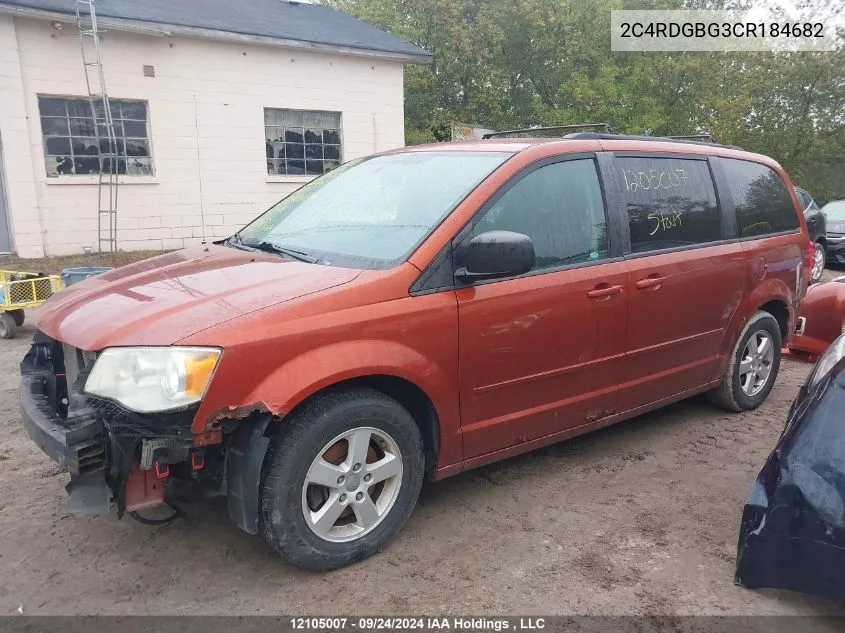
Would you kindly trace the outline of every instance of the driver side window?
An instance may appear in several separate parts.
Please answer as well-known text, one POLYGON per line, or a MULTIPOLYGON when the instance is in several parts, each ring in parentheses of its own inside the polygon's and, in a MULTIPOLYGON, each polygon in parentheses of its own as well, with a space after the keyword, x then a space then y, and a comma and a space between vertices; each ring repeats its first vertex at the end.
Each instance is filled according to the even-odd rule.
POLYGON ((486 232, 496 230, 510 231, 527 235, 533 240, 536 258, 535 269, 540 269, 587 262, 606 258, 608 253, 607 225, 603 200, 595 163, 592 159, 580 159, 554 163, 538 168, 524 177, 506 191, 484 214, 474 226, 469 239, 486 232))

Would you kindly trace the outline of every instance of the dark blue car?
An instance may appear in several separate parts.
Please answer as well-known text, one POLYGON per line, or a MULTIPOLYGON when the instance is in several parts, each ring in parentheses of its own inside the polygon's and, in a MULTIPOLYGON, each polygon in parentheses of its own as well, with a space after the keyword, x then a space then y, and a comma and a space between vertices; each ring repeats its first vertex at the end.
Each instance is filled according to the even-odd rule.
POLYGON ((755 482, 746 503, 741 523, 735 583, 748 588, 766 587, 790 589, 841 600, 845 597, 845 333, 821 356, 794 402, 781 437, 755 482))

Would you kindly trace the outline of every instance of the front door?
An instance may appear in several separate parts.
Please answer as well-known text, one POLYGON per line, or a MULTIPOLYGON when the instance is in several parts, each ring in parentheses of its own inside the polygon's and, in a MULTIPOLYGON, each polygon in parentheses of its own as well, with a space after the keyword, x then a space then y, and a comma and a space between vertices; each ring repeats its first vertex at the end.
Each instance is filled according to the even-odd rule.
POLYGON ((0 254, 11 252, 11 240, 6 212, 4 184, 4 177, 2 159, 2 143, 0 143, 0 254))
POLYGON ((615 407, 625 343, 627 308, 627 271, 621 258, 613 259, 608 236, 606 214, 594 159, 590 157, 541 163, 504 187, 459 239, 455 249, 459 257, 461 243, 489 230, 508 230, 531 236, 537 257, 534 270, 517 278, 482 282, 458 288, 462 432, 465 460, 582 425, 613 413, 615 407))
POLYGON ((717 372, 725 332, 742 299, 747 279, 746 259, 740 242, 724 240, 722 215, 707 159, 630 156, 613 159, 611 171, 616 181, 616 204, 620 206, 630 240, 626 257, 630 295, 627 354, 622 380, 618 408, 622 413, 673 398, 711 382, 717 372))

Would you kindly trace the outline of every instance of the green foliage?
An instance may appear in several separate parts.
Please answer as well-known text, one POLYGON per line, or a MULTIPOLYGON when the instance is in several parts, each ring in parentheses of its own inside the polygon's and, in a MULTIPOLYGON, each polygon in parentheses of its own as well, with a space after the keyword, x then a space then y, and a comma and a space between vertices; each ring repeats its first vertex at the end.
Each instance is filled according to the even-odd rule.
MULTIPOLYGON (((405 67, 405 108, 406 140, 409 144, 449 140, 452 122, 470 122, 498 130, 539 125, 610 122, 617 132, 682 135, 709 132, 722 141, 777 158, 796 182, 822 198, 845 197, 845 49, 830 53, 615 53, 610 51, 610 10, 625 8, 676 8, 703 4, 694 0, 410 0, 324 0, 331 5, 423 47, 435 54, 432 65, 405 67)), ((712 9, 720 2, 707 2, 712 9)))

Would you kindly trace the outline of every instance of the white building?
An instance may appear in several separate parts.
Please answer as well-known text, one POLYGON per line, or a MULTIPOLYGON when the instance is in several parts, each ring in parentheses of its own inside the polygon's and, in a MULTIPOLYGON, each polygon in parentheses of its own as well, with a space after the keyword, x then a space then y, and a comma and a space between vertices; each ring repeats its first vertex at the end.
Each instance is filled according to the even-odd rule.
POLYGON ((78 253, 83 246, 97 247, 98 172, 107 160, 119 161, 117 245, 120 250, 173 249, 200 241, 204 231, 209 239, 226 236, 305 182, 342 161, 404 145, 403 102, 403 64, 430 62, 430 53, 328 7, 277 0, 95 0, 102 41, 102 59, 118 143, 116 155, 106 140, 97 138, 87 90, 75 14, 76 0, 0 0, 0 252, 15 252, 24 257, 78 253))

